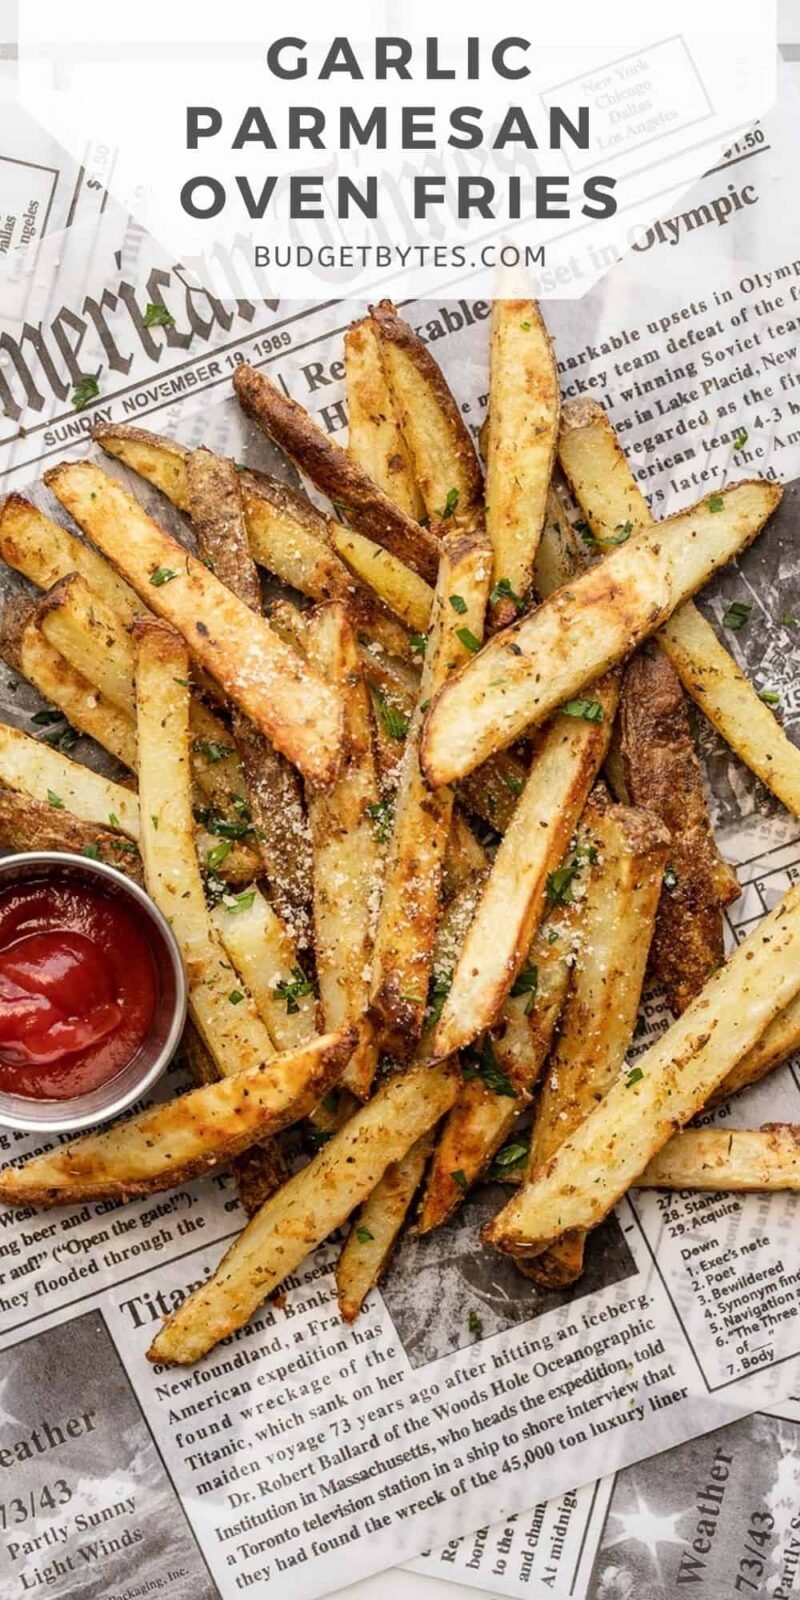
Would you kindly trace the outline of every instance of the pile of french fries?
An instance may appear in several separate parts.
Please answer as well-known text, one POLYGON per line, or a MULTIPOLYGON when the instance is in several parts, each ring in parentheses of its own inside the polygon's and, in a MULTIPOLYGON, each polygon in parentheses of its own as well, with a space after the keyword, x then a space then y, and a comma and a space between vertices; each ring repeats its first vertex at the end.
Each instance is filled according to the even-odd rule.
POLYGON ((240 364, 233 382, 240 405, 332 506, 328 514, 282 481, 136 428, 103 424, 93 431, 100 449, 161 492, 188 519, 186 544, 169 535, 96 460, 62 462, 44 480, 79 535, 14 494, 0 511, 0 556, 36 588, 8 604, 0 632, 2 656, 40 692, 55 723, 87 733, 128 772, 116 783, 73 761, 56 738, 0 727, 0 843, 18 849, 49 847, 103 859, 141 880, 172 926, 186 963, 190 1016, 184 1048, 197 1086, 178 1098, 3 1170, 0 1195, 9 1204, 49 1205, 146 1194, 232 1161, 250 1220, 213 1275, 166 1320, 148 1354, 156 1363, 192 1363, 235 1329, 334 1230, 348 1228, 335 1275, 343 1318, 354 1319, 381 1274, 421 1189, 416 1228, 440 1227, 487 1175, 517 1186, 483 1236, 549 1289, 580 1278, 587 1235, 632 1185, 757 1190, 800 1187, 800 1129, 776 1125, 748 1132, 686 1127, 704 1107, 760 1078, 800 1044, 800 885, 725 960, 722 911, 739 890, 715 843, 686 703, 692 698, 739 756, 795 815, 800 815, 800 754, 691 602, 696 591, 758 535, 781 497, 774 482, 742 481, 659 523, 652 518, 603 408, 591 401, 560 406, 557 364, 536 301, 504 299, 493 306, 485 472, 460 408, 426 346, 387 302, 350 328, 344 342, 350 432, 346 451, 261 371, 240 364), (630 1050, 647 974, 659 981, 676 1020, 632 1065, 630 1050), (283 586, 265 615, 259 568, 283 586), (297 1160, 298 1124, 311 1158, 297 1160))

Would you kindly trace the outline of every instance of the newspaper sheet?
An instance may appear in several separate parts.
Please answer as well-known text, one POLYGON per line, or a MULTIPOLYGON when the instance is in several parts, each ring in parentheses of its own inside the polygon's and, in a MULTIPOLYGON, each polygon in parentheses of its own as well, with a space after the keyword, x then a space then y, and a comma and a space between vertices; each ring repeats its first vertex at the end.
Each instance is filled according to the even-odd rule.
MULTIPOLYGON (((572 1291, 543 1293, 477 1239, 504 1196, 497 1184, 481 1187, 444 1231, 403 1241, 384 1284, 352 1329, 341 1325, 331 1284, 338 1243, 328 1241, 242 1331, 190 1371, 157 1370, 143 1356, 160 1318, 211 1269, 243 1221, 233 1186, 225 1174, 129 1205, 0 1214, 0 1586, 6 1592, 130 1600, 159 1593, 171 1600, 256 1593, 312 1597, 447 1543, 423 1570, 470 1577, 479 1545, 486 1553, 480 1580, 500 1593, 527 1593, 550 1574, 524 1554, 539 1519, 542 1551, 564 1538, 563 1583, 577 1572, 582 1532, 616 1506, 629 1521, 650 1492, 677 1531, 695 1488, 678 1511, 649 1456, 687 1448, 700 1488, 733 1437, 755 1514, 770 1495, 762 1442, 774 1416, 787 1419, 773 1451, 776 1484, 798 1421, 784 1398, 797 1388, 800 1306, 795 1197, 631 1194, 589 1241, 586 1275, 572 1291)), ((79 172, 36 143, 36 129, 9 121, 4 160, 16 186, 5 223, 10 240, 29 238, 0 340, 0 389, 9 432, 0 479, 53 509, 36 480, 39 467, 67 453, 85 453, 91 419, 137 420, 189 442, 205 440, 254 465, 287 471, 230 400, 230 372, 242 358, 267 367, 340 438, 345 434, 340 337, 354 306, 213 301, 116 212, 104 189, 111 152, 89 151, 79 172), (89 413, 76 414, 69 399, 78 374, 97 365, 101 398, 89 413), (145 303, 163 293, 176 326, 144 328, 145 303)), ((779 106, 582 300, 544 307, 556 340, 565 396, 592 393, 609 405, 637 473, 660 515, 748 472, 800 479, 799 262, 794 215, 798 104, 786 76, 779 106)), ((785 726, 800 739, 800 693, 794 668, 800 596, 794 489, 767 535, 702 594, 701 607, 718 626, 731 599, 752 605, 748 626, 724 639, 760 687, 778 692, 785 726)), ((703 725, 698 729, 724 854, 737 866, 743 891, 728 917, 731 942, 745 934, 800 873, 800 830, 703 725)), ((488 304, 461 301, 407 305, 477 430, 485 408, 488 304)), ((799 1070, 792 1063, 715 1115, 729 1126, 800 1120, 799 1070)), ((640 1593, 633 1556, 614 1555, 593 1581, 597 1595, 640 1593)), ((2 714, 30 731, 36 696, 7 673, 0 680, 2 714)), ((0 1152, 15 1162, 33 1151, 33 1138, 0 1131, 0 1152)), ((644 1042, 666 1024, 655 994, 643 1006, 644 1042)), ((138 482, 133 488, 176 531, 180 520, 138 482)), ((608 1533, 584 1541, 598 1563, 618 1547, 608 1533)), ((669 1594, 659 1573, 647 1580, 653 1594, 669 1594)), ((185 1081, 179 1061, 164 1092, 185 1081)))

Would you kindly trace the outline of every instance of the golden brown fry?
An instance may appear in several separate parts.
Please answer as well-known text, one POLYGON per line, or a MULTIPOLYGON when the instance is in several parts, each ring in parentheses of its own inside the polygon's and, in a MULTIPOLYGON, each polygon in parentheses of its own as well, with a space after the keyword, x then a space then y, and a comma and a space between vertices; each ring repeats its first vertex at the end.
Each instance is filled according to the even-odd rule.
POLYGON ((512 1254, 527 1257, 538 1255, 565 1232, 594 1228, 639 1176, 675 1131, 696 1115, 708 1098, 780 1011, 788 1005, 800 987, 800 885, 796 885, 735 951, 676 1022, 640 1057, 632 1071, 621 1076, 594 1110, 485 1231, 487 1241, 512 1254))
POLYGON ((720 492, 712 512, 708 501, 633 534, 596 565, 490 641, 461 674, 441 690, 432 705, 423 734, 421 763, 432 786, 448 783, 474 769, 493 752, 511 743, 526 727, 540 724, 562 704, 582 694, 601 674, 626 657, 719 568, 752 542, 780 499, 780 487, 765 481, 744 481, 720 492))
POLYGON ((410 325, 402 320, 391 303, 385 300, 371 312, 378 331, 381 356, 403 434, 411 456, 415 476, 430 521, 440 523, 456 518, 466 527, 478 526, 482 519, 483 490, 482 475, 472 438, 438 364, 410 325))
MULTIPOLYGON (((251 1216, 288 1178, 288 1167, 278 1142, 274 1139, 253 1146, 232 1158, 231 1165, 236 1177, 239 1197, 246 1215, 251 1216)), ((182 1051, 187 1061, 194 1083, 199 1086, 218 1081, 220 1075, 208 1050, 191 1020, 186 1021, 182 1042, 182 1051)))
POLYGON ((252 1220, 223 1259, 214 1275, 185 1300, 161 1328, 147 1354, 155 1362, 192 1363, 245 1322, 272 1290, 301 1263, 305 1256, 334 1231, 370 1195, 390 1164, 399 1160, 451 1105, 458 1083, 455 1069, 445 1062, 436 1067, 419 1066, 391 1078, 330 1140, 306 1167, 294 1175, 252 1220))
POLYGON ((46 516, 20 495, 11 493, 0 506, 0 557, 10 566, 21 573, 39 588, 46 590, 73 571, 80 573, 93 592, 113 611, 124 625, 128 625, 145 608, 133 590, 98 553, 68 530, 46 516))
MULTIPOLYGON (((232 725, 234 739, 243 764, 252 819, 273 903, 301 946, 309 943, 312 888, 311 851, 298 773, 239 709, 233 708, 232 725)), ((261 583, 249 547, 238 473, 233 463, 200 448, 189 455, 186 462, 188 510, 197 535, 199 552, 222 582, 259 616, 262 611, 261 583)))
POLYGON ((401 511, 377 485, 373 483, 340 446, 326 435, 303 407, 287 396, 264 374, 243 363, 236 367, 233 382, 237 396, 245 412, 280 445, 317 487, 335 503, 344 507, 348 519, 357 530, 394 553, 424 577, 435 578, 439 552, 438 541, 431 532, 401 511))
POLYGON ((686 704, 679 680, 666 656, 653 647, 651 652, 640 651, 626 667, 620 704, 620 748, 626 789, 633 805, 645 807, 659 816, 671 835, 668 873, 657 916, 651 952, 651 962, 673 1013, 679 1014, 702 988, 709 974, 724 961, 724 932, 721 908, 739 893, 734 874, 721 859, 711 827, 701 768, 693 745, 686 704))
POLYGON ((134 720, 117 709, 48 642, 37 623, 36 609, 26 597, 18 596, 6 602, 0 627, 0 655, 52 705, 59 709, 74 728, 91 737, 132 772, 136 766, 136 741, 134 720))
MULTIPOLYGON (((670 839, 665 826, 650 812, 611 804, 601 809, 589 805, 585 815, 586 835, 597 858, 587 878, 573 982, 537 1105, 530 1148, 528 1176, 539 1170, 610 1089, 617 1078, 633 1037, 670 839)), ((574 1282, 583 1268, 583 1239, 572 1234, 563 1246, 558 1242, 535 1261, 529 1270, 538 1282, 551 1286, 574 1282)))
POLYGON ((245 992, 209 920, 195 847, 190 787, 188 657, 183 640, 169 626, 154 619, 141 620, 135 625, 137 653, 136 670, 137 719, 141 810, 141 844, 147 890, 169 922, 177 940, 186 968, 190 1013, 220 1073, 226 1077, 274 1056, 271 1038, 249 994, 245 992))
POLYGON ((78 819, 100 827, 111 826, 132 840, 138 841, 140 824, 138 797, 129 789, 106 778, 38 740, 11 726, 0 724, 0 784, 48 804, 55 810, 65 810, 78 819))
POLYGON ((763 1125, 760 1130, 709 1128, 687 1129, 673 1137, 651 1161, 637 1180, 637 1189, 646 1187, 682 1190, 705 1190, 735 1192, 787 1190, 800 1192, 800 1125, 772 1123, 763 1125))
POLYGON ((555 455, 560 403, 559 378, 553 349, 536 301, 499 299, 493 302, 491 334, 489 416, 486 463, 486 525, 494 550, 493 586, 504 588, 493 604, 493 624, 499 628, 513 622, 530 589, 536 552, 546 511, 547 496, 555 455))
POLYGON ((548 898, 548 882, 555 893, 555 878, 593 783, 605 757, 618 697, 617 675, 609 674, 592 692, 601 713, 600 721, 560 715, 546 728, 534 752, 527 782, 496 854, 478 910, 470 927, 433 1041, 434 1054, 443 1056, 463 1047, 496 1020, 538 927, 548 898))
POLYGON ((62 463, 47 473, 46 482, 89 537, 123 571, 156 612, 184 633, 193 654, 264 734, 308 776, 320 783, 330 782, 335 774, 341 735, 342 707, 334 692, 280 641, 263 619, 255 617, 214 575, 148 517, 136 501, 90 462, 62 463))
POLYGON ((211 914, 212 923, 231 961, 245 983, 277 1049, 282 1051, 299 1047, 317 1033, 318 1009, 314 986, 298 963, 297 948, 285 926, 257 887, 251 884, 241 895, 224 897, 211 914))
MULTIPOLYGON (((735 753, 761 779, 794 815, 800 815, 800 751, 790 742, 776 718, 717 637, 713 628, 690 602, 679 607, 661 629, 657 637, 686 690, 735 753)), ((650 509, 634 478, 606 412, 595 401, 583 400, 569 403, 564 409, 558 456, 593 535, 599 541, 617 537, 620 530, 654 525, 650 509)))
POLYGON ((386 1269, 419 1185, 433 1145, 433 1133, 429 1130, 416 1142, 402 1159, 391 1164, 357 1214, 336 1266, 337 1297, 340 1312, 346 1323, 355 1320, 369 1292, 380 1280, 386 1269))
POLYGON ((392 553, 354 530, 332 522, 329 527, 332 546, 359 580, 374 591, 381 602, 410 629, 417 634, 425 634, 429 628, 434 589, 418 573, 392 553))
POLYGON ((455 1212, 473 1183, 486 1171, 529 1099, 547 1055, 570 982, 573 938, 570 924, 549 918, 533 943, 525 970, 526 987, 519 995, 509 996, 496 1029, 485 1037, 475 1063, 481 1069, 462 1086, 442 1128, 428 1178, 416 1230, 423 1234, 442 1224, 455 1212))
POLYGON ((395 411, 391 393, 382 364, 374 322, 368 317, 351 324, 344 339, 344 358, 348 413, 348 451, 361 470, 410 518, 420 522, 425 513, 424 503, 415 482, 411 460, 395 411))
MULTIPOLYGON (((254 469, 238 470, 246 520, 249 545, 254 560, 285 583, 318 602, 339 598, 348 601, 358 619, 388 649, 403 656, 408 654, 408 640, 403 629, 353 577, 329 545, 331 528, 339 525, 316 508, 305 496, 281 481, 254 469)), ((98 424, 91 434, 100 447, 162 491, 179 510, 188 511, 186 464, 190 451, 174 440, 125 425, 98 424)))
POLYGON ((137 846, 120 834, 110 829, 75 817, 69 811, 8 788, 0 787, 0 846, 11 851, 56 851, 87 856, 113 866, 137 883, 143 883, 142 863, 137 846))
POLYGON ((410 1057, 424 1020, 442 878, 442 866, 452 819, 453 791, 430 792, 420 772, 417 744, 424 714, 421 707, 465 660, 481 638, 490 576, 489 547, 476 535, 456 533, 444 541, 436 592, 433 624, 420 687, 420 705, 412 717, 401 765, 374 949, 370 1009, 381 1047, 400 1060, 410 1057))
MULTIPOLYGON (((369 977, 375 902, 380 886, 381 855, 378 839, 380 799, 374 764, 369 698, 362 676, 356 641, 345 610, 339 602, 313 612, 307 624, 308 657, 320 672, 341 691, 345 709, 343 762, 336 782, 326 792, 308 788, 308 808, 313 856, 314 947, 322 1013, 327 1030, 358 1022, 366 1013, 369 996, 369 977)), ((362 1099, 368 1096, 379 1054, 371 1030, 365 1027, 344 1076, 344 1086, 362 1099)))
POLYGON ((20 1167, 6 1167, 0 1175, 0 1199, 11 1205, 52 1206, 106 1198, 125 1199, 174 1186, 203 1173, 304 1116, 340 1076, 354 1042, 351 1032, 317 1038, 296 1052, 286 1053, 150 1109, 103 1131, 90 1134, 30 1159, 20 1167))

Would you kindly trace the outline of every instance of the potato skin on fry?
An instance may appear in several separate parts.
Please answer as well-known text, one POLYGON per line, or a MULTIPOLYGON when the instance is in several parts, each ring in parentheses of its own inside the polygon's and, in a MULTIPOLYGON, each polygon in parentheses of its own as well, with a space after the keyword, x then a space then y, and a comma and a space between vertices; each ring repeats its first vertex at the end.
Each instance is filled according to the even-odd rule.
POLYGON ((480 525, 482 520, 483 476, 471 435, 441 370, 413 328, 398 315, 392 303, 384 300, 371 312, 380 340, 383 360, 403 432, 412 457, 414 472, 431 522, 452 526, 450 519, 467 527, 480 525), (447 506, 455 496, 455 505, 447 506))
POLYGON ((411 460, 396 414, 392 396, 382 364, 375 324, 369 316, 351 324, 345 335, 344 353, 348 414, 348 452, 357 464, 406 515, 419 522, 425 513, 424 503, 415 482, 411 460))
POLYGON ((57 810, 47 803, 0 786, 0 846, 15 851, 62 851, 67 854, 91 856, 114 867, 140 885, 144 882, 142 863, 138 848, 129 840, 107 828, 79 819, 66 810, 57 810))
POLYGON ((662 890, 651 951, 651 963, 674 1014, 681 1013, 724 959, 722 906, 735 898, 739 887, 718 853, 709 817, 701 770, 692 739, 687 708, 679 678, 663 653, 655 648, 640 651, 626 667, 620 704, 620 749, 627 789, 632 803, 646 808, 660 817, 672 836, 668 861, 674 875, 662 890))
POLYGON ((102 1198, 127 1199, 177 1185, 212 1168, 305 1115, 337 1081, 351 1053, 356 1038, 354 1029, 323 1037, 294 1052, 271 1059, 155 1107, 99 1133, 93 1133, 30 1159, 20 1167, 6 1167, 0 1175, 0 1199, 9 1204, 28 1204, 45 1207, 102 1198))
POLYGON ((356 529, 390 550, 428 579, 434 579, 438 562, 438 542, 431 532, 407 516, 368 478, 342 448, 326 435, 298 403, 287 396, 263 374, 244 363, 237 367, 233 381, 236 394, 245 411, 282 447, 323 493, 345 506, 348 518, 356 529))

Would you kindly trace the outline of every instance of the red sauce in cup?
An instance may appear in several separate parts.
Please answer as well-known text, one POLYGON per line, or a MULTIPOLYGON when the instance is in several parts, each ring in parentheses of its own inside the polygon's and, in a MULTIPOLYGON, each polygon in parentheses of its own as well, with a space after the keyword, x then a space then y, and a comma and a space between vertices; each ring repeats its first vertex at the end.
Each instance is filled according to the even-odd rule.
POLYGON ((30 881, 0 892, 0 1091, 38 1099, 65 1099, 85 1094, 118 1074, 133 1058, 151 1029, 158 996, 158 973, 142 916, 112 893, 78 881, 30 881))

